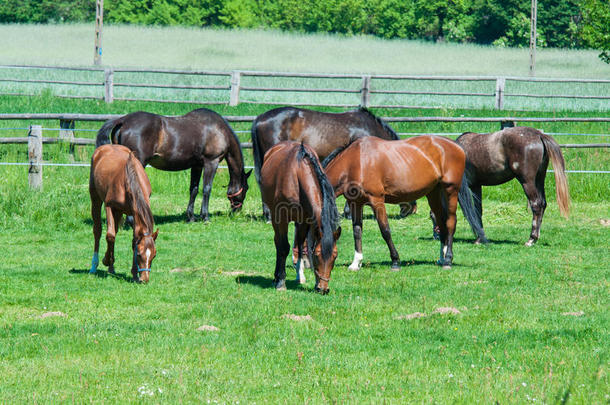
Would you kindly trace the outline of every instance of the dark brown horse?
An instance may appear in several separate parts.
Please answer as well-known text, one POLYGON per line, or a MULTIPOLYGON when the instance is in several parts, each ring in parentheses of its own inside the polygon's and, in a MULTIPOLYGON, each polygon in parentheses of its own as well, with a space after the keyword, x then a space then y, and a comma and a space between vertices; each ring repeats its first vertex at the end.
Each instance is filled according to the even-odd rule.
MULTIPOLYGON (((461 147, 451 140, 436 136, 420 136, 400 141, 386 141, 372 137, 359 139, 347 146, 332 153, 324 162, 326 173, 337 195, 344 195, 351 209, 355 247, 354 260, 348 269, 359 270, 362 260, 362 224, 363 208, 365 204, 372 207, 382 235, 388 246, 390 253, 392 270, 399 270, 400 266, 399 255, 393 243, 385 207, 385 203, 396 204, 426 196, 430 207, 439 220, 441 246, 439 264, 446 268, 451 266, 453 257, 452 246, 456 223, 456 213, 458 197, 465 167, 465 154, 461 147)), ((471 205, 467 215, 474 215, 474 209, 471 205)))
MULTIPOLYGON (((261 184, 261 168, 264 154, 273 146, 281 141, 291 140, 301 142, 311 147, 316 153, 320 160, 324 160, 332 151, 362 137, 371 136, 389 140, 398 140, 399 138, 392 128, 365 108, 343 113, 327 113, 292 107, 283 107, 270 110, 258 116, 253 122, 251 132, 256 180, 261 184)), ((405 216, 411 213, 411 207, 404 203, 400 212, 405 216)), ((264 216, 268 219, 270 214, 263 203, 264 216)))
POLYGON ((134 253, 131 272, 134 280, 148 282, 152 262, 156 255, 155 241, 159 231, 153 232, 154 223, 149 200, 151 189, 150 183, 143 167, 128 148, 118 145, 103 145, 96 149, 92 157, 91 165, 89 189, 91 201, 91 213, 93 221, 94 249, 90 273, 96 273, 99 262, 99 244, 102 230, 101 217, 101 206, 105 205, 107 224, 106 240, 107 244, 107 250, 102 263, 107 266, 110 273, 114 274, 114 247, 116 235, 123 214, 133 216, 134 220, 132 246, 134 253))
POLYGON ((200 215, 203 220, 209 220, 209 200, 213 180, 220 161, 224 158, 228 165, 230 178, 227 195, 233 211, 237 211, 241 208, 248 189, 247 180, 251 172, 245 173, 242 153, 239 140, 227 122, 218 114, 208 109, 201 108, 179 117, 169 117, 143 112, 135 112, 107 122, 98 131, 96 145, 111 143, 123 145, 134 151, 136 157, 144 166, 148 164, 160 170, 175 171, 191 169, 190 196, 186 214, 189 222, 194 221, 194 203, 198 192, 201 175, 203 170, 203 198, 200 215))
MULTIPOLYGON (((539 239, 540 227, 546 206, 545 190, 544 185, 549 159, 552 161, 555 172, 556 196, 561 214, 567 218, 569 214, 570 197, 565 172, 565 163, 559 146, 553 138, 533 128, 525 127, 511 127, 494 133, 480 134, 469 132, 463 134, 455 140, 465 151, 467 156, 464 187, 472 190, 476 212, 475 223, 470 222, 477 237, 476 242, 488 242, 482 227, 482 186, 490 186, 502 184, 516 178, 522 186, 533 214, 531 233, 526 245, 531 246, 539 239)), ((464 207, 464 201, 460 195, 460 204, 464 207)))
MULTIPOLYGON (((295 239, 297 246, 301 247, 307 238, 310 258, 316 279, 316 292, 329 293, 328 284, 337 254, 336 243, 340 236, 339 217, 335 202, 334 192, 326 176, 314 151, 309 147, 297 142, 285 141, 273 146, 265 155, 261 171, 261 190, 263 200, 271 210, 271 221, 275 232, 276 262, 274 277, 274 284, 277 290, 285 289, 285 264, 290 248, 287 238, 288 223, 295 221, 295 239)), ((298 281, 305 283, 304 277, 298 274, 298 281)), ((299 263, 303 259, 299 253, 299 263)))

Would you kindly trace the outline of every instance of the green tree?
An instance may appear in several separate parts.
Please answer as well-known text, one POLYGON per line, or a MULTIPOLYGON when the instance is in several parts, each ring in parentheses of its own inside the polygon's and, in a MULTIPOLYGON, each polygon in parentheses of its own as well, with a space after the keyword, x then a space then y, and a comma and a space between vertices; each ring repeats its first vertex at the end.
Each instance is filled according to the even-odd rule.
POLYGON ((610 63, 610 3, 606 0, 584 0, 582 5, 583 9, 583 14, 584 24, 582 30, 582 35, 583 39, 588 46, 601 51, 599 56, 605 63, 610 63))

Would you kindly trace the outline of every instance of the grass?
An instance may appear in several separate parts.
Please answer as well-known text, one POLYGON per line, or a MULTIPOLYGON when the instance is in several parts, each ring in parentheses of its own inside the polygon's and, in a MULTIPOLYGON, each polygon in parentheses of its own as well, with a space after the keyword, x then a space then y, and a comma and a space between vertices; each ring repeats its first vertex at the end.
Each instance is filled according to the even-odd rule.
MULTIPOLYGON (((276 31, 246 30, 227 31, 211 29, 111 26, 104 29, 104 63, 113 67, 137 67, 224 71, 247 69, 275 71, 377 74, 450 75, 483 75, 493 77, 489 82, 457 82, 372 79, 372 89, 390 90, 485 93, 493 96, 372 95, 371 102, 376 105, 440 106, 450 108, 490 108, 494 107, 495 76, 528 76, 529 50, 460 44, 435 44, 421 41, 387 40, 363 36, 345 37, 281 33, 276 31)), ((92 27, 84 24, 71 25, 0 25, 0 39, 4 52, 3 64, 90 66, 92 62, 92 27)), ((537 77, 608 78, 609 67, 598 59, 595 51, 577 50, 540 49, 537 56, 537 77)), ((273 103, 360 104, 360 94, 243 91, 240 96, 243 101, 273 103)), ((507 81, 506 94, 531 94, 608 96, 610 84, 538 83, 507 81)), ((511 97, 507 95, 505 105, 507 109, 542 110, 607 111, 610 107, 608 100, 597 100, 511 97)), ((115 97, 196 100, 228 102, 228 90, 179 90, 121 87, 116 86, 115 97)), ((331 80, 321 79, 243 77, 241 85, 246 87, 315 88, 344 88, 359 91, 362 79, 331 80)), ((143 83, 229 86, 231 78, 116 72, 114 83, 143 83)), ((103 83, 103 72, 79 72, 1 69, 0 78, 12 78, 103 83)), ((46 85, 55 94, 103 97, 103 86, 46 85)), ((1 82, 0 92, 40 94, 41 84, 1 82)))
POLYGON ((260 209, 258 189, 252 185, 242 213, 229 217, 225 194, 226 170, 218 173, 211 201, 212 223, 184 224, 187 174, 147 170, 153 187, 152 205, 160 235, 150 285, 125 283, 130 256, 130 231, 120 231, 117 237, 117 278, 99 270, 97 277, 87 275, 92 246, 87 189, 88 169, 45 168, 44 192, 30 193, 22 168, 4 168, 0 190, 0 243, 4 252, 0 268, 0 401, 5 402, 133 402, 151 400, 155 402, 378 402, 538 402, 607 403, 608 369, 608 267, 603 264, 610 230, 599 221, 610 218, 607 202, 578 202, 569 221, 561 219, 553 200, 549 203, 538 245, 529 249, 522 246, 529 233, 530 217, 524 199, 484 199, 485 223, 491 246, 475 246, 464 219, 459 220, 453 270, 445 272, 433 264, 438 254, 438 242, 432 240, 425 202, 416 216, 405 220, 391 219, 392 233, 404 264, 401 273, 390 272, 388 251, 368 210, 364 225, 364 266, 358 274, 347 271, 353 247, 350 223, 345 221, 329 297, 312 293, 312 275, 304 288, 294 284, 294 273, 289 271, 288 292, 278 293, 271 288, 275 252, 271 227, 258 219, 260 209), (283 317, 287 314, 311 316, 312 320, 299 322, 283 317), (440 307, 454 307, 460 314, 435 314, 440 307), (400 318, 418 311, 428 316, 410 320, 400 318), (58 310, 67 316, 41 318, 42 314, 58 310), (196 331, 201 325, 214 325, 219 332, 196 331))

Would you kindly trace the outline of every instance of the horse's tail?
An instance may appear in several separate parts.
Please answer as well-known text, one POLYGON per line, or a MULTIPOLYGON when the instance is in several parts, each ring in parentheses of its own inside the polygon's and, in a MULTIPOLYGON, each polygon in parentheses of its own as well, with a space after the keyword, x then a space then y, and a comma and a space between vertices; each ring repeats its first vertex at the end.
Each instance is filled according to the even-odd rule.
POLYGON ((565 162, 558 143, 550 136, 540 132, 541 139, 553 165, 556 185, 556 197, 561 215, 567 218, 569 214, 570 206, 570 198, 566 175, 565 172, 565 162))
POLYGON ((118 130, 119 130, 123 123, 122 117, 119 118, 110 120, 105 122, 98 132, 96 139, 96 148, 102 145, 112 143, 119 143, 115 137, 118 130))
POLYGON ((468 172, 467 170, 463 173, 462 182, 458 195, 458 199, 464 216, 470 225, 473 232, 482 243, 488 243, 483 230, 483 226, 473 203, 473 198, 479 198, 473 194, 469 185, 468 172))
POLYGON ((322 231, 321 247, 323 258, 328 258, 332 253, 334 242, 333 234, 339 226, 340 221, 338 211, 336 206, 334 190, 320 164, 316 155, 309 151, 302 142, 296 159, 301 160, 305 157, 309 162, 316 176, 321 189, 322 197, 321 223, 322 231))
POLYGON ((258 121, 256 118, 253 122, 251 130, 251 139, 253 152, 254 162, 254 168, 256 180, 260 188, 261 180, 261 169, 263 161, 264 155, 259 144, 258 137, 258 131, 257 127, 258 125, 258 121))

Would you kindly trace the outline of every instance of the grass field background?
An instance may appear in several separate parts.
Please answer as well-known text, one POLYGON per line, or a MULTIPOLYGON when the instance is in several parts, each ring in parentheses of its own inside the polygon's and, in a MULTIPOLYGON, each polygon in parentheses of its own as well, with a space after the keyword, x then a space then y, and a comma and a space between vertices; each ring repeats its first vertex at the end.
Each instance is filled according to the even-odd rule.
MULTIPOLYGON (((219 170, 211 193, 211 223, 184 223, 189 172, 168 173, 147 168, 153 189, 151 203, 159 236, 149 285, 130 284, 130 230, 120 230, 116 239, 117 277, 108 276, 103 265, 96 275, 88 275, 93 243, 86 167, 43 167, 43 191, 29 191, 26 167, 0 165, 0 402, 294 403, 361 402, 418 403, 606 403, 610 400, 608 247, 610 211, 608 175, 567 174, 573 200, 570 219, 561 219, 555 202, 553 175, 546 175, 548 206, 537 246, 526 248, 532 218, 518 182, 483 189, 484 226, 492 244, 478 247, 460 212, 454 248, 454 268, 445 272, 435 265, 440 244, 432 239, 425 199, 414 217, 397 219, 398 207, 389 206, 391 230, 403 264, 400 272, 390 272, 389 253, 370 210, 365 209, 363 269, 356 273, 346 270, 354 254, 350 221, 342 220, 343 234, 328 296, 314 294, 311 271, 306 286, 296 285, 294 271, 288 270, 288 291, 279 294, 272 287, 275 253, 272 227, 261 220, 260 194, 253 177, 242 213, 228 216, 227 171, 219 170), (197 330, 203 325, 214 326, 216 331, 197 330)), ((106 27, 104 62, 112 64, 154 67, 232 69, 245 68, 314 71, 462 74, 526 74, 527 51, 322 36, 304 36, 262 32, 106 27), (275 40, 286 44, 268 55, 253 46, 275 40), (317 44, 290 54, 285 47, 296 40, 317 44), (233 43, 243 44, 249 53, 234 53, 233 43), (522 61, 522 67, 503 63, 503 58, 522 61), (412 47, 409 57, 400 47, 412 47)), ((4 63, 89 65, 92 57, 90 26, 1 26, 4 63)), ((184 114, 199 105, 64 100, 46 91, 34 97, 0 96, 0 112, 122 113, 143 110, 169 115, 184 114)), ((539 75, 608 77, 594 53, 549 50, 539 53, 539 75)), ((434 110, 373 110, 379 116, 607 116, 608 110, 575 112, 537 108, 528 112, 438 108, 434 110)), ((399 132, 487 132, 497 130, 497 123, 420 123, 391 125, 399 132)), ((610 170, 610 157, 606 149, 584 150, 564 150, 568 170, 610 170)), ((89 162, 93 147, 77 147, 72 157, 66 144, 44 145, 44 160, 57 163, 89 162)), ((608 123, 546 123, 537 126, 547 132, 608 134, 608 123)), ((216 106, 211 108, 224 115, 257 115, 272 107, 262 105, 216 106)), ((0 162, 27 162, 25 145, 0 145, 0 162)), ((0 121, 0 136, 25 136, 30 121, 0 121)), ((560 143, 607 142, 607 136, 556 136, 560 143)), ((77 123, 76 137, 94 137, 100 123, 77 123)), ((249 124, 235 124, 240 140, 249 141, 249 124)), ((55 136, 56 121, 41 121, 46 136, 55 136)), ((243 151, 247 165, 252 163, 251 150, 243 151)))

